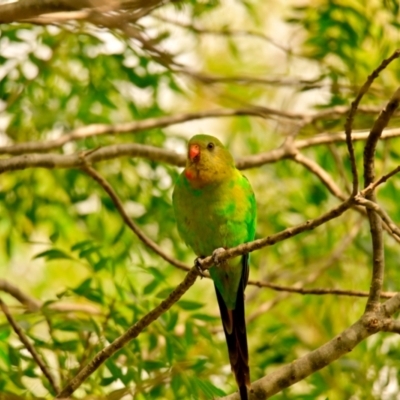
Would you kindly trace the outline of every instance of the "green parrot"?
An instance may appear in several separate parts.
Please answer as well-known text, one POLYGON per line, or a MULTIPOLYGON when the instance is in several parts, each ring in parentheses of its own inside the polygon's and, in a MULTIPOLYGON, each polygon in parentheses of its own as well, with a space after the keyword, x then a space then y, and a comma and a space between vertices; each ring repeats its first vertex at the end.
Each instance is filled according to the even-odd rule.
POLYGON ((207 135, 196 135, 189 140, 186 167, 177 180, 173 194, 173 204, 179 233, 188 246, 192 248, 199 259, 212 254, 216 262, 209 270, 214 284, 229 353, 230 363, 239 388, 241 400, 248 400, 247 390, 250 386, 250 373, 248 363, 248 350, 245 321, 244 292, 249 276, 249 254, 218 263, 218 252, 222 248, 226 249, 253 240, 255 235, 256 215, 256 204, 254 194, 249 181, 236 169, 233 157, 217 138, 207 135))

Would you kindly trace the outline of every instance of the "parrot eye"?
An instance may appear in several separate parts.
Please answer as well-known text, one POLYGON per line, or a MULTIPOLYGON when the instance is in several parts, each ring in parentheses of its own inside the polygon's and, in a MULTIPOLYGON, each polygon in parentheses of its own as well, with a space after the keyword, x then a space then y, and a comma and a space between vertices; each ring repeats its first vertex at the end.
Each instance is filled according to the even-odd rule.
POLYGON ((207 144, 207 149, 209 150, 213 150, 215 148, 215 144, 211 142, 207 144))

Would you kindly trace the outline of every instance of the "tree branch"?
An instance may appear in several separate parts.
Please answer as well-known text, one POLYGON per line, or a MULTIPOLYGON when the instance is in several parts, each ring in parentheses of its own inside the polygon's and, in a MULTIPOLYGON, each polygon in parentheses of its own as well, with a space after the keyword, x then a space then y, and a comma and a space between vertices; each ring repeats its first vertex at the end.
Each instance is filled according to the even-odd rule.
MULTIPOLYGON (((312 230, 330 220, 338 217, 354 205, 355 201, 354 198, 350 198, 327 212, 316 218, 286 229, 270 236, 255 240, 251 242, 241 244, 235 247, 226 250, 218 254, 218 262, 222 262, 231 258, 258 250, 264 247, 270 246, 306 231, 312 230)), ((208 269, 215 263, 215 259, 211 256, 208 256, 198 261, 203 269, 208 269)))
POLYGON ((93 168, 86 164, 82 168, 83 172, 84 171, 98 183, 100 184, 105 191, 110 197, 125 223, 143 243, 157 254, 163 259, 172 265, 180 269, 185 271, 189 271, 190 267, 168 255, 153 241, 138 227, 126 213, 122 204, 122 203, 113 189, 110 184, 93 169, 93 168))
MULTIPOLYGON (((295 293, 305 295, 334 295, 356 297, 368 297, 370 292, 364 291, 348 290, 340 289, 318 288, 308 288, 301 287, 280 285, 262 281, 258 281, 250 280, 247 285, 253 285, 262 288, 262 287, 269 288, 276 291, 280 292, 284 292, 295 293)), ((397 292, 382 292, 380 297, 387 298, 391 298, 397 294, 397 292)))
POLYGON ((361 195, 365 196, 370 192, 372 192, 375 188, 383 183, 384 183, 393 176, 399 172, 400 172, 400 166, 398 166, 390 172, 389 173, 382 176, 374 182, 370 184, 361 191, 361 195))
POLYGON ((165 127, 190 121, 199 119, 238 116, 255 116, 264 118, 269 114, 274 114, 279 113, 279 110, 267 109, 260 108, 238 109, 220 109, 180 114, 174 115, 116 124, 92 124, 78 128, 56 139, 42 142, 33 141, 31 142, 26 142, 0 147, 0 154, 6 154, 15 155, 39 152, 46 152, 61 147, 65 144, 72 141, 81 140, 86 138, 108 134, 136 133, 147 130, 165 127))
POLYGON ((42 303, 34 298, 22 292, 18 287, 7 281, 3 279, 0 279, 0 291, 3 291, 9 294, 19 301, 22 304, 26 306, 28 310, 33 312, 37 311, 42 307, 42 303))
MULTIPOLYGON (((302 120, 306 123, 311 123, 320 118, 325 118, 328 116, 342 115, 348 112, 348 107, 335 107, 313 114, 286 114, 282 115, 282 111, 268 108, 258 107, 235 109, 220 109, 180 114, 117 124, 93 124, 77 128, 53 140, 24 142, 5 146, 0 146, 0 154, 17 155, 32 153, 41 153, 50 151, 61 147, 67 143, 101 135, 111 134, 136 133, 147 130, 165 127, 194 120, 210 118, 219 118, 237 116, 251 116, 265 118, 269 115, 274 115, 285 116, 289 118, 302 120)), ((294 146, 298 149, 309 147, 316 145, 345 141, 345 133, 328 133, 326 134, 321 134, 309 139, 294 142, 294 146)), ((386 130, 382 138, 388 138, 400 136, 400 128, 386 130)), ((375 114, 380 112, 382 108, 372 107, 361 107, 357 110, 367 113, 375 114)), ((369 132, 359 132, 353 134, 352 140, 362 140, 368 137, 369 132)))
MULTIPOLYGON (((343 256, 345 250, 353 241, 360 229, 361 225, 361 220, 352 226, 349 233, 344 236, 331 254, 322 260, 322 266, 318 265, 318 267, 309 264, 306 269, 310 271, 306 276, 302 275, 300 279, 296 282, 292 284, 291 288, 295 289, 304 288, 304 286, 315 282, 319 276, 320 276, 343 256)), ((265 313, 281 301, 289 296, 292 290, 288 291, 283 291, 272 299, 263 304, 259 304, 255 311, 247 317, 246 321, 248 322, 253 320, 259 316, 265 313)), ((270 287, 280 292, 278 285, 274 285, 270 287)), ((262 286, 265 282, 260 282, 262 286)))
MULTIPOLYGON (((9 23, 31 19, 35 19, 37 16, 52 13, 75 11, 86 9, 94 10, 99 9, 109 9, 111 4, 116 11, 132 12, 137 19, 148 13, 151 10, 165 2, 162 0, 126 0, 122 1, 92 0, 21 0, 12 3, 0 5, 0 23, 9 23), (118 6, 117 10, 115 6, 118 6)), ((49 23, 54 23, 54 21, 49 21, 49 23)), ((72 15, 70 19, 73 19, 73 13, 72 15)))
MULTIPOLYGON (((258 167, 263 165, 292 157, 296 150, 327 144, 345 142, 346 140, 346 136, 344 132, 339 132, 337 133, 328 133, 320 134, 308 139, 294 141, 290 147, 282 146, 276 149, 270 151, 252 155, 239 158, 236 163, 237 167, 242 170, 258 167)), ((387 129, 383 134, 381 139, 388 139, 400 136, 400 128, 395 128, 393 129, 387 129)), ((367 131, 352 133, 352 141, 357 141, 366 140, 369 134, 367 131)))
MULTIPOLYGON (((323 368, 352 350, 357 345, 366 338, 376 332, 371 332, 366 329, 362 320, 360 320, 324 345, 287 365, 284 366, 251 384, 250 400, 257 400, 266 399, 286 388, 304 379, 313 373, 323 368)), ((240 400, 239 395, 235 393, 221 398, 221 400, 240 400)))
MULTIPOLYGON (((371 235, 373 250, 373 268, 371 282, 370 295, 367 303, 366 310, 370 311, 380 307, 380 293, 382 289, 384 270, 384 249, 382 229, 382 221, 378 214, 372 208, 368 207, 367 212, 371 229, 371 235)), ((398 108, 400 101, 400 88, 398 88, 384 109, 376 120, 372 128, 364 149, 364 188, 374 183, 375 177, 375 152, 377 143, 381 135, 383 130, 387 125, 396 109, 398 108)), ((367 200, 376 203, 376 196, 374 191, 369 191, 365 196, 367 200)), ((398 50, 395 54, 398 58, 400 54, 398 50)))
POLYGON ((93 2, 90 0, 39 0, 19 0, 19 1, 6 4, 0 5, 0 23, 10 23, 25 19, 32 18, 42 14, 51 13, 62 11, 75 11, 85 7, 89 8, 93 7, 93 2))
POLYGON ((364 206, 367 210, 371 210, 375 212, 385 223, 387 227, 392 234, 397 236, 397 238, 400 238, 400 228, 393 222, 389 216, 377 203, 370 200, 368 200, 364 198, 359 195, 357 195, 355 199, 357 204, 364 206))
MULTIPOLYGON (((388 322, 388 318, 400 309, 400 294, 398 293, 382 305, 382 312, 369 312, 363 315, 358 321, 331 340, 322 346, 289 364, 280 368, 268 375, 254 382, 251 387, 250 396, 250 400, 259 400, 266 399, 323 368, 354 349, 359 343, 368 337, 380 331, 388 331, 391 326, 398 328, 397 321, 392 324, 388 322)), ((220 400, 239 400, 239 395, 236 393, 220 398, 220 400)))
MULTIPOLYGON (((203 34, 224 36, 233 37, 231 36, 244 37, 257 38, 267 42, 277 48, 291 55, 295 55, 292 50, 281 45, 266 35, 262 33, 253 31, 241 30, 235 30, 229 29, 217 30, 198 27, 193 24, 185 24, 181 22, 176 20, 172 20, 159 15, 153 15, 153 18, 181 28, 186 29, 198 34, 203 34)), ((299 54, 295 56, 301 57, 299 54)))
POLYGON ((22 304, 27 307, 28 311, 33 312, 43 311, 47 310, 52 311, 65 313, 74 312, 81 312, 94 315, 101 315, 100 309, 90 304, 80 304, 68 303, 56 302, 44 305, 46 309, 42 310, 43 304, 42 302, 28 295, 21 291, 18 287, 4 279, 0 279, 0 290, 11 295, 22 304))
POLYGON ((387 59, 382 62, 379 67, 374 70, 371 75, 368 76, 367 80, 361 88, 358 93, 355 100, 351 104, 351 108, 348 116, 346 120, 345 127, 346 141, 349 153, 351 165, 352 174, 353 178, 353 186, 352 195, 355 196, 358 191, 358 175, 356 162, 355 158, 354 149, 352 142, 352 127, 354 118, 359 104, 364 95, 366 94, 373 82, 378 76, 380 72, 386 68, 392 61, 400 56, 400 49, 398 49, 387 59))
MULTIPOLYGON (((185 164, 185 156, 177 153, 173 151, 151 146, 132 143, 126 143, 101 147, 89 152, 91 153, 85 157, 90 164, 126 156, 144 158, 155 161, 163 162, 173 165, 183 167, 185 164)), ((266 164, 289 158, 293 156, 293 149, 300 149, 330 143, 342 142, 346 140, 344 133, 337 133, 335 134, 322 134, 310 139, 295 141, 292 148, 281 147, 270 151, 240 158, 236 162, 237 167, 242 170, 257 167, 266 164)), ((0 173, 16 170, 22 170, 28 168, 82 168, 82 160, 79 154, 63 155, 50 153, 48 154, 26 154, 5 159, 0 159, 0 173)), ((0 153, 5 154, 20 154, 25 152, 29 153, 33 151, 45 152, 53 145, 52 142, 29 142, 0 148, 0 153), (48 148, 46 143, 50 143, 48 148)), ((400 136, 400 128, 398 129, 391 129, 383 132, 382 138, 387 139, 400 136)), ((368 136, 369 132, 360 132, 353 135, 353 140, 365 140, 368 136)), ((110 125, 89 125, 87 133, 91 133, 96 131, 96 126, 98 126, 99 132, 110 125)), ((84 133, 86 128, 82 128, 82 129, 84 133)))
POLYGON ((292 158, 294 161, 302 165, 314 174, 315 174, 334 196, 341 200, 345 200, 346 196, 344 194, 332 178, 319 164, 308 158, 299 152, 297 152, 292 158))
POLYGON ((56 398, 67 398, 95 371, 109 358, 115 353, 123 347, 131 340, 135 338, 150 324, 171 308, 194 283, 199 274, 197 270, 194 266, 186 275, 183 281, 172 291, 170 295, 155 308, 133 325, 122 335, 98 353, 95 356, 63 389, 56 398))
MULTIPOLYGON (((154 161, 165 162, 172 165, 181 166, 185 165, 185 156, 172 151, 150 146, 132 143, 127 144, 122 144, 107 146, 87 151, 88 154, 85 157, 86 162, 90 164, 125 156, 144 158, 149 159, 154 161)), ((36 168, 45 168, 49 169, 58 168, 82 168, 84 165, 81 154, 76 153, 71 155, 49 154, 32 154, 22 155, 0 160, 0 173, 7 171, 20 170, 33 167, 36 168)))
POLYGON ((55 394, 59 393, 60 390, 54 378, 50 372, 47 367, 41 359, 36 351, 20 327, 14 319, 9 311, 7 306, 0 297, 0 307, 14 331, 31 355, 34 360, 41 370, 48 381, 55 394))

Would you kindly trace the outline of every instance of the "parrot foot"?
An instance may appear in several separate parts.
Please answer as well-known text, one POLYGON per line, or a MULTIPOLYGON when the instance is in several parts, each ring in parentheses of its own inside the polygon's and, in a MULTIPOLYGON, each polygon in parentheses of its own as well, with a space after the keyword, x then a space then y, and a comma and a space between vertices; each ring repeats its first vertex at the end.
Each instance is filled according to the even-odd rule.
POLYGON ((203 258, 201 257, 197 257, 194 261, 194 265, 198 271, 201 278, 205 277, 204 271, 202 266, 202 262, 203 258))
POLYGON ((226 249, 222 247, 221 247, 214 250, 211 257, 212 257, 214 264, 214 266, 217 266, 222 262, 218 259, 221 254, 225 252, 226 249))

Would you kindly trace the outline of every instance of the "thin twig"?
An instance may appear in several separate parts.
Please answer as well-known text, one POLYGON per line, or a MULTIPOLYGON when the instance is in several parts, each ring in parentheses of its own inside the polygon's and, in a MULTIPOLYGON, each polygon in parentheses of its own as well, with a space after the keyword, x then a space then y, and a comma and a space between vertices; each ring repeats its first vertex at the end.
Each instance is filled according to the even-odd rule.
MULTIPOLYGON (((318 288, 307 288, 301 287, 280 285, 267 282, 259 281, 249 281, 248 284, 260 287, 270 288, 271 289, 280 292, 285 292, 296 293, 304 295, 335 295, 355 297, 368 297, 370 292, 364 291, 348 290, 340 289, 318 288)), ((390 298, 397 294, 397 292, 382 292, 381 297, 386 298, 390 298)))
POLYGON ((68 397, 95 371, 109 358, 115 353, 123 347, 131 340, 135 338, 149 325, 172 307, 193 284, 198 276, 198 271, 194 266, 186 275, 183 281, 172 291, 170 295, 155 308, 133 325, 122 335, 115 340, 109 345, 95 355, 91 362, 78 373, 57 396, 56 398, 64 398, 68 397))
POLYGON ((378 68, 373 71, 371 75, 368 76, 367 80, 364 84, 360 89, 355 99, 351 104, 351 108, 346 121, 345 125, 346 141, 349 153, 350 158, 353 181, 352 195, 355 196, 358 191, 358 175, 356 162, 355 158, 354 149, 352 142, 352 128, 353 122, 359 103, 381 71, 385 69, 392 61, 400 56, 400 49, 398 49, 388 58, 383 61, 378 68))
POLYGON ((372 210, 377 214, 379 215, 389 229, 392 234, 398 236, 396 237, 400 238, 400 228, 393 222, 388 214, 374 201, 368 200, 359 195, 358 194, 355 198, 357 204, 364 206, 367 210, 372 210))
MULTIPOLYGON (((291 159, 306 167, 311 172, 316 175, 332 194, 340 200, 344 201, 347 197, 340 189, 329 174, 318 164, 314 161, 306 157, 299 152, 297 152, 291 159)), ((383 229, 389 233, 397 242, 400 242, 400 237, 397 227, 386 213, 378 207, 382 214, 381 217, 384 222, 383 229)), ((356 195, 357 201, 353 208, 358 212, 365 217, 367 216, 367 212, 364 207, 367 203, 362 203, 363 200, 360 195, 356 195)), ((380 181, 370 185, 362 193, 366 193, 371 191, 373 187, 388 180, 392 176, 394 175, 393 171, 385 177, 382 177, 380 181)))
POLYGON ((321 79, 320 77, 311 80, 299 78, 287 77, 283 77, 265 78, 253 76, 219 76, 193 71, 186 68, 175 70, 189 76, 199 81, 204 84, 211 84, 222 83, 246 85, 256 84, 260 85, 283 86, 298 86, 309 89, 316 88, 327 85, 327 83, 320 83, 321 79))
POLYGON ((41 302, 30 296, 21 291, 18 287, 7 281, 3 279, 0 279, 0 291, 3 291, 9 294, 19 301, 22 304, 26 306, 28 310, 33 312, 37 311, 41 308, 42 304, 41 302))
POLYGON ((393 176, 399 172, 400 172, 400 166, 398 166, 390 172, 389 173, 382 176, 374 182, 373 182, 363 189, 360 193, 361 195, 365 196, 370 192, 374 190, 375 188, 384 183, 393 176))
POLYGON ((180 269, 185 271, 189 271, 190 267, 183 263, 171 257, 167 254, 136 225, 132 220, 126 213, 122 204, 122 203, 113 189, 109 183, 102 177, 91 167, 87 164, 83 165, 82 170, 84 171, 96 181, 106 192, 110 197, 121 216, 123 220, 126 224, 143 243, 157 254, 163 259, 172 265, 180 269))
POLYGON ((54 378, 28 339, 25 334, 17 323, 12 316, 6 304, 5 304, 0 297, 0 307, 14 331, 31 355, 47 379, 55 394, 59 394, 60 390, 54 378))
MULTIPOLYGON (((231 37, 232 36, 240 36, 244 37, 257 38, 265 41, 277 48, 291 55, 295 55, 292 50, 281 45, 266 35, 262 33, 254 31, 240 30, 225 29, 221 30, 208 29, 203 27, 199 27, 193 24, 186 24, 176 20, 172 20, 163 16, 157 15, 152 15, 152 17, 163 22, 186 29, 198 34, 205 34, 225 36, 231 37)), ((301 57, 300 54, 296 56, 301 57)))
POLYGON ((0 279, 0 290, 11 295, 22 304, 31 312, 36 312, 40 311, 47 312, 47 311, 54 312, 66 313, 75 312, 80 312, 95 315, 102 315, 101 310, 95 306, 90 304, 80 304, 70 303, 56 302, 45 305, 44 309, 42 309, 44 303, 28 295, 23 292, 16 286, 10 282, 4 279, 0 279))
POLYGON ((345 250, 353 241, 360 229, 361 225, 361 218, 357 223, 353 225, 349 233, 343 237, 329 257, 325 257, 323 261, 323 265, 316 269, 315 270, 313 265, 308 265, 307 268, 311 272, 307 275, 296 282, 291 286, 289 291, 286 291, 282 288, 287 288, 288 286, 283 286, 274 284, 270 284, 270 282, 253 282, 260 287, 267 287, 282 292, 266 303, 260 304, 257 308, 247 319, 248 322, 253 320, 268 311, 282 300, 289 297, 290 293, 298 290, 304 289, 304 286, 315 282, 321 274, 322 274, 339 260, 343 255, 345 250))
POLYGON ((344 195, 344 194, 332 178, 319 164, 312 160, 308 158, 299 152, 297 152, 292 158, 294 161, 302 165, 317 176, 333 195, 341 200, 345 200, 347 196, 344 195))

